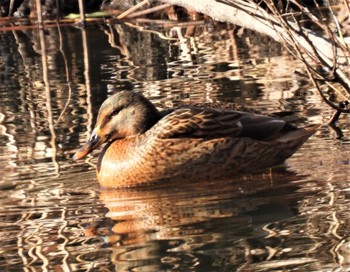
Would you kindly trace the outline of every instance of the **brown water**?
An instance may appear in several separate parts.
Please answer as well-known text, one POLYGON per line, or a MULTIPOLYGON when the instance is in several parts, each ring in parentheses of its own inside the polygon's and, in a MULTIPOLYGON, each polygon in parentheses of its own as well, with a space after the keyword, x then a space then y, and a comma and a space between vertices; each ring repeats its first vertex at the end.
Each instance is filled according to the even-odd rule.
POLYGON ((71 157, 85 140, 94 123, 96 113, 103 100, 115 91, 123 89, 140 91, 160 107, 175 105, 179 102, 199 102, 222 101, 236 102, 268 113, 282 110, 295 111, 296 115, 303 118, 299 125, 324 123, 332 113, 321 101, 307 79, 293 71, 303 67, 277 44, 253 33, 238 34, 221 26, 210 24, 198 26, 194 36, 183 39, 184 28, 168 28, 160 31, 167 39, 150 29, 140 29, 126 25, 101 25, 90 25, 85 31, 71 26, 49 28, 42 32, 37 29, 0 32, 0 271, 251 271, 350 271, 350 211, 349 169, 350 155, 348 116, 343 116, 339 122, 344 134, 343 140, 337 140, 333 131, 325 125, 292 157, 281 166, 219 182, 203 181, 124 190, 104 191, 99 188, 94 171, 95 156, 83 162, 72 162, 71 157))

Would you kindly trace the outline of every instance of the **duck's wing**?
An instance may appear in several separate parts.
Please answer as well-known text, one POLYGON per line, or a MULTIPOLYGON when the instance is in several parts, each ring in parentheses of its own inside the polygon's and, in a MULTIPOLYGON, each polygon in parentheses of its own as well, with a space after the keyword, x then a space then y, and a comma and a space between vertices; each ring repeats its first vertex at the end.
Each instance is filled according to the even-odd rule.
POLYGON ((175 110, 164 117, 147 132, 165 140, 167 138, 205 138, 228 137, 249 137, 255 139, 263 139, 272 137, 282 131, 286 126, 286 122, 279 118, 251 113, 227 110, 220 110, 209 108, 188 107, 175 110))
POLYGON ((192 102, 180 103, 180 107, 191 107, 204 108, 208 108, 222 110, 237 111, 253 113, 258 114, 262 114, 256 110, 252 108, 241 105, 231 102, 225 102, 219 101, 221 102, 206 102, 202 103, 192 102))

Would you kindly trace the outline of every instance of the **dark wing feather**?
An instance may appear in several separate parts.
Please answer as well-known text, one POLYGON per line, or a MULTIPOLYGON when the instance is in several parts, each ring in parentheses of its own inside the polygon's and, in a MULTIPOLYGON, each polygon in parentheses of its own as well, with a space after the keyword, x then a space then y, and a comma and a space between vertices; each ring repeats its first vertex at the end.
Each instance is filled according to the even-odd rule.
POLYGON ((286 122, 278 118, 251 113, 227 110, 220 110, 209 108, 188 107, 175 110, 162 118, 158 123, 149 130, 149 132, 161 139, 172 138, 192 138, 190 137, 199 138, 234 137, 249 137, 255 139, 263 139, 275 135, 285 127, 286 122))

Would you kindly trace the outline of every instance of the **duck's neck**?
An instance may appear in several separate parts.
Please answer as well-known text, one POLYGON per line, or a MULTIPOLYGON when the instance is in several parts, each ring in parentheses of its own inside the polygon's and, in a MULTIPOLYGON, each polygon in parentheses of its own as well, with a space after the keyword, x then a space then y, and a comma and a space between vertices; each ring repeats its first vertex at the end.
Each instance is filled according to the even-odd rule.
POLYGON ((155 125, 163 116, 156 108, 153 104, 148 101, 146 101, 150 103, 141 108, 141 107, 135 112, 135 116, 134 117, 139 121, 135 128, 138 132, 139 133, 143 133, 155 125))

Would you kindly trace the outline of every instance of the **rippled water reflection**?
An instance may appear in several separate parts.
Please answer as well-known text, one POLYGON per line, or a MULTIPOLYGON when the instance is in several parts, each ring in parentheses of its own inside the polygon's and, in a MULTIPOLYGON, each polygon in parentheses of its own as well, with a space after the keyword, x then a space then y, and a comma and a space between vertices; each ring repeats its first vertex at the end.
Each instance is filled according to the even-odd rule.
POLYGON ((142 92, 160 107, 169 107, 181 102, 227 101, 240 103, 265 112, 273 112, 282 110, 295 111, 304 124, 322 123, 332 114, 321 101, 306 79, 293 72, 302 66, 278 45, 253 33, 239 34, 234 30, 222 26, 208 25, 198 26, 197 35, 186 39, 178 39, 184 31, 178 28, 164 31, 169 39, 125 25, 93 25, 84 31, 73 27, 49 28, 43 32, 33 29, 0 33, 0 253, 0 271, 28 270, 99 271, 127 271, 131 270, 154 271, 334 271, 346 271, 350 269, 349 211, 349 166, 350 154, 348 120, 344 116, 339 122, 344 134, 344 141, 336 140, 333 131, 324 126, 299 151, 282 166, 222 181, 164 185, 148 188, 108 191, 100 190, 94 172, 95 156, 84 162, 72 162, 71 158, 91 130, 98 107, 107 96, 117 90, 126 89, 142 92))

